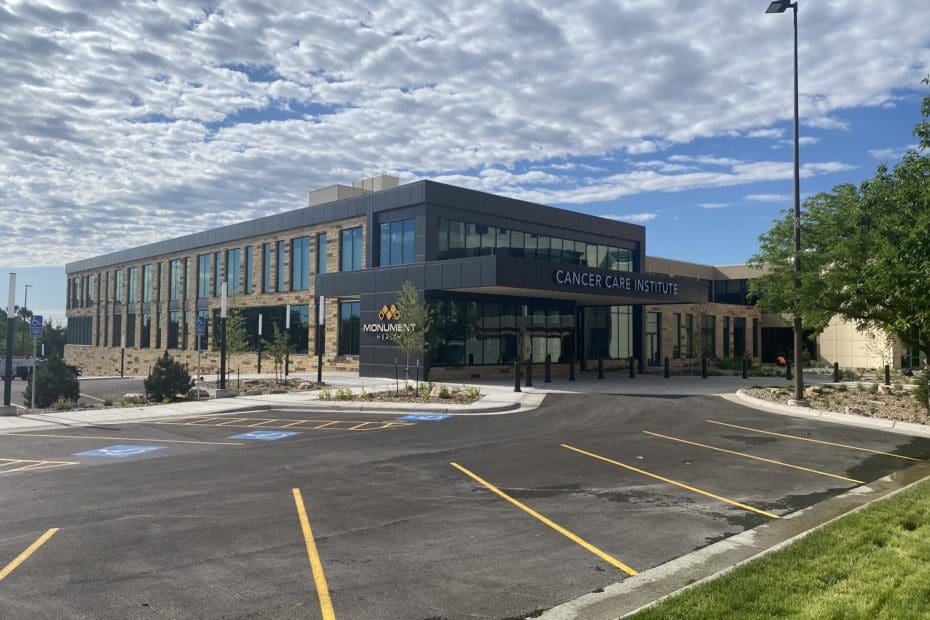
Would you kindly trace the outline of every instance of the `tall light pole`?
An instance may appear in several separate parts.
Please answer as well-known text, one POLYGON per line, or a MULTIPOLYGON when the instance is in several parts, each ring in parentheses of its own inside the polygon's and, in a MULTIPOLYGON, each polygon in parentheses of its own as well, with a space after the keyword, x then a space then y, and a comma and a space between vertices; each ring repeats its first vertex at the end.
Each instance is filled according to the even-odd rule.
MULTIPOLYGON (((799 161, 799 111, 798 66, 798 40, 797 17, 798 3, 787 0, 774 0, 766 10, 766 13, 783 13, 789 8, 793 9, 794 37, 794 123, 793 127, 794 157, 794 254, 793 258, 794 286, 797 296, 800 297, 800 263, 801 245, 800 241, 801 227, 799 161)), ((802 348, 803 350, 802 318, 797 307, 793 318, 795 373, 795 401, 804 401, 803 363, 802 348)))
POLYGON ((12 365, 13 351, 13 343, 15 324, 14 314, 15 310, 15 291, 16 273, 10 273, 9 278, 8 304, 7 311, 7 331, 4 381, 3 410, 2 415, 15 415, 15 411, 11 406, 11 394, 13 371, 12 365))

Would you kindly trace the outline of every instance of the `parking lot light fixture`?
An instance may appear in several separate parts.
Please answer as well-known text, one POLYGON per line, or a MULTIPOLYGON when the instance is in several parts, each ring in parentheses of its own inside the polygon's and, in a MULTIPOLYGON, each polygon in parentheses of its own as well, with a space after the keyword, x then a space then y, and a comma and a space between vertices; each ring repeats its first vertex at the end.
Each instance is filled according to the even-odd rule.
MULTIPOLYGON (((800 260, 801 246, 800 242, 801 224, 799 174, 799 116, 798 71, 798 40, 797 17, 798 3, 785 0, 774 0, 766 10, 766 13, 784 13, 789 8, 793 8, 794 40, 794 123, 793 127, 794 159, 794 248, 793 256, 794 286, 798 298, 795 303, 799 303, 801 285, 800 280, 800 260)), ((795 390, 794 400, 802 404, 804 400, 803 365, 803 327, 800 311, 796 306, 793 321, 793 330, 795 370, 794 384, 795 390)))

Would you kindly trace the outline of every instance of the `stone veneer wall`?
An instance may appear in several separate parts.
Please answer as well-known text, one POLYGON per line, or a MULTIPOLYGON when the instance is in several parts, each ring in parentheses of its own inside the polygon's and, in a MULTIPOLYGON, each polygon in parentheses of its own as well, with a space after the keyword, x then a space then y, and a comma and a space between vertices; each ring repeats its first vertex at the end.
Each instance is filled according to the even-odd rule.
POLYGON ((723 316, 731 317, 730 332, 730 357, 734 357, 733 350, 733 318, 746 318, 746 352, 751 354, 752 360, 759 362, 761 355, 761 311, 758 307, 729 304, 711 303, 700 304, 646 305, 643 312, 661 312, 660 341, 660 354, 662 358, 669 356, 671 365, 685 365, 689 362, 686 357, 687 329, 686 314, 693 314, 696 338, 700 337, 700 318, 702 314, 715 317, 716 357, 723 358, 723 316), (673 313, 680 313, 682 318, 680 339, 682 358, 671 358, 673 343, 673 324, 672 317, 673 313), (753 339, 752 332, 754 319, 758 319, 759 325, 755 340, 760 350, 752 351, 753 339))
MULTIPOLYGON (((316 272, 317 234, 325 232, 327 236, 327 272, 339 271, 340 233, 341 229, 365 226, 365 217, 358 217, 316 226, 291 229, 272 236, 250 238, 220 245, 201 247, 182 254, 161 255, 137 262, 120 264, 104 270, 69 273, 69 300, 68 317, 89 317, 93 319, 91 345, 65 345, 65 361, 80 366, 85 376, 107 376, 120 374, 121 349, 112 345, 113 304, 116 298, 115 271, 124 270, 124 289, 129 285, 128 268, 135 266, 137 271, 135 347, 125 349, 123 372, 127 375, 146 375, 156 359, 164 353, 168 331, 170 260, 189 258, 189 268, 182 284, 186 296, 177 309, 187 311, 187 324, 180 327, 187 337, 188 349, 172 349, 168 351, 173 357, 188 365, 192 376, 196 371, 197 358, 195 328, 197 309, 198 255, 209 254, 212 270, 214 252, 222 252, 221 263, 225 263, 225 249, 242 249, 239 291, 245 291, 245 247, 253 246, 252 280, 254 293, 228 297, 229 307, 276 306, 309 304, 311 323, 315 315, 314 276, 316 272), (286 289, 290 284, 290 239, 311 236, 310 273, 310 289, 305 291, 277 291, 277 256, 275 245, 278 240, 286 241, 285 264, 286 289), (153 291, 151 309, 152 328, 149 348, 140 349, 143 281, 142 266, 152 264, 153 291), (70 277, 98 274, 99 294, 95 296, 95 303, 89 306, 70 307, 70 277), (272 243, 271 264, 272 292, 262 294, 262 245, 272 243), (156 347, 157 326, 161 331, 161 345, 156 347), (159 280, 157 264, 161 264, 161 276, 159 280), (156 308, 159 323, 156 327, 156 308)), ((324 335, 324 370, 358 371, 358 356, 337 356, 339 321, 337 300, 331 299, 326 301, 324 335)), ((257 352, 227 356, 227 366, 234 372, 257 373, 257 352)), ((316 355, 312 354, 290 355, 290 372, 313 372, 316 368, 316 355)), ((203 351, 201 355, 201 370, 206 378, 219 371, 219 352, 203 351)), ((211 342, 215 323, 212 319, 212 310, 220 308, 221 298, 213 295, 213 281, 211 277, 207 341, 211 342)), ((126 338, 128 303, 121 304, 121 338, 126 338)), ((265 353, 262 360, 262 372, 273 372, 273 359, 265 353)), ((308 336, 309 351, 315 351, 316 331, 311 324, 308 336)), ((363 228, 363 265, 366 260, 366 232, 363 228)), ((84 278, 80 278, 79 300, 86 298, 83 288, 84 278)), ((183 332, 178 341, 185 341, 183 332)), ((129 299, 125 291, 122 298, 129 299)))

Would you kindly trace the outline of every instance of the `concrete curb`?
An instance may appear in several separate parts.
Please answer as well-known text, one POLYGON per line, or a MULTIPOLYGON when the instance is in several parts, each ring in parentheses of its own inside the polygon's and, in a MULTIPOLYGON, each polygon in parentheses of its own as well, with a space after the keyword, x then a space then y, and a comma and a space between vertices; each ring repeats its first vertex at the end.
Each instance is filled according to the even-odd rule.
POLYGON ((856 487, 843 494, 785 516, 780 520, 759 526, 642 572, 638 576, 629 578, 606 587, 602 593, 590 593, 552 608, 539 617, 548 620, 587 619, 627 617, 698 585, 715 579, 740 566, 783 548, 845 516, 861 510, 875 502, 895 495, 930 477, 930 462, 924 462, 881 478, 867 485, 856 487))
POLYGON ((285 410, 312 410, 317 409, 330 411, 353 412, 361 413, 368 412, 376 412, 399 413, 407 411, 420 411, 441 414, 458 415, 511 412, 521 408, 521 403, 513 402, 481 407, 462 409, 454 408, 454 406, 433 406, 429 404, 415 403, 380 403, 376 402, 366 403, 341 404, 333 401, 311 401, 306 403, 285 403, 269 405, 271 408, 285 410))
POLYGON ((734 402, 740 402, 771 413, 776 413, 805 418, 817 418, 827 421, 855 426, 875 428, 885 431, 914 436, 930 437, 930 427, 921 424, 877 418, 873 418, 818 409, 799 407, 775 403, 754 397, 747 394, 740 388, 735 396, 723 395, 723 397, 734 402))

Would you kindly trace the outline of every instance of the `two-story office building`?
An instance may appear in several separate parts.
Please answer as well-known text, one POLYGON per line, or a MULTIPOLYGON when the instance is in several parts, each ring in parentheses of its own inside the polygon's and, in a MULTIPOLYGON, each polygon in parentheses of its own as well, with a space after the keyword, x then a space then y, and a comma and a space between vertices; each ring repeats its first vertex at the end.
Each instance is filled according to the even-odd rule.
POLYGON ((318 332, 325 369, 358 370, 364 376, 393 376, 395 362, 403 363, 391 335, 406 324, 391 309, 404 282, 409 280, 435 310, 434 347, 415 363, 430 368, 432 378, 493 376, 509 370, 515 360, 551 358, 557 372, 565 372, 571 358, 582 368, 603 357, 608 367, 627 364, 634 357, 640 365, 660 365, 663 358, 760 356, 760 312, 745 301, 745 273, 727 275, 726 269, 647 258, 645 227, 429 181, 398 185, 394 177, 382 176, 314 191, 304 208, 74 262, 67 265, 69 337, 65 358, 91 374, 145 373, 164 350, 192 365, 199 349, 205 375, 218 367, 216 327, 223 282, 227 283, 230 311, 239 315, 249 351, 230 355, 230 367, 247 373, 257 370, 258 325, 267 341, 275 329, 286 331, 296 352, 291 358, 292 371, 315 368, 318 332), (207 328, 205 337, 196 337, 197 318, 207 328))

